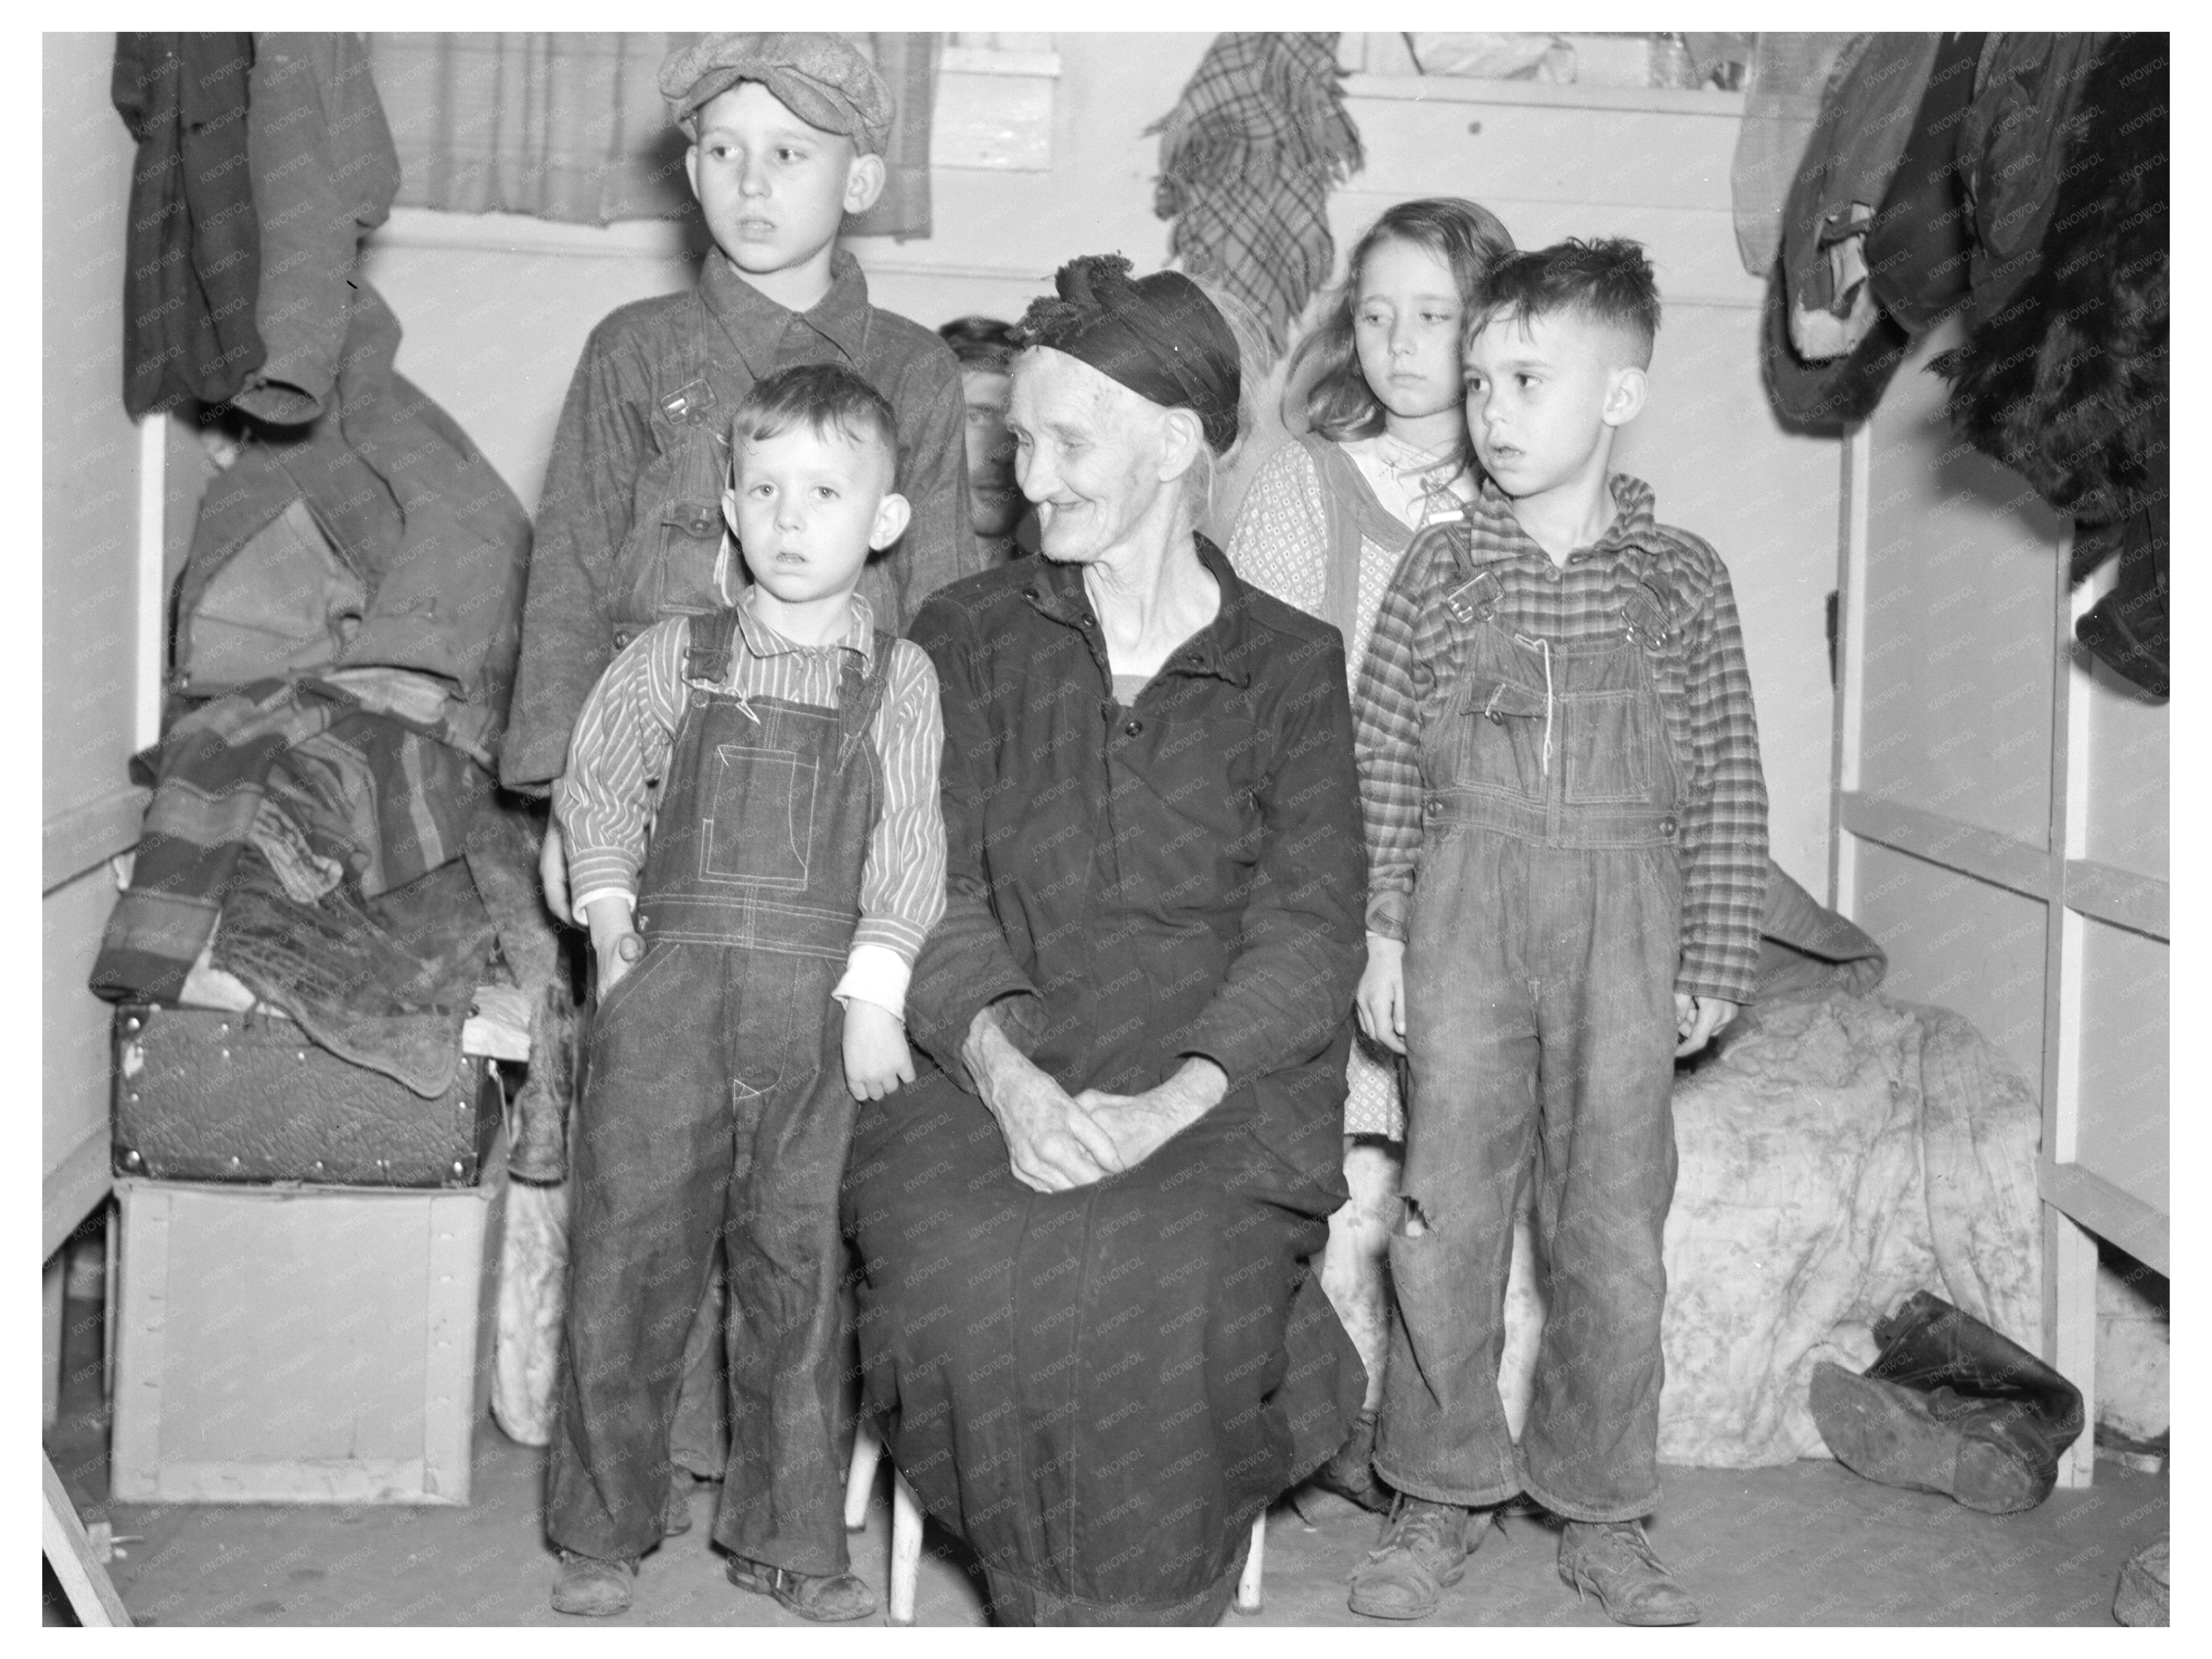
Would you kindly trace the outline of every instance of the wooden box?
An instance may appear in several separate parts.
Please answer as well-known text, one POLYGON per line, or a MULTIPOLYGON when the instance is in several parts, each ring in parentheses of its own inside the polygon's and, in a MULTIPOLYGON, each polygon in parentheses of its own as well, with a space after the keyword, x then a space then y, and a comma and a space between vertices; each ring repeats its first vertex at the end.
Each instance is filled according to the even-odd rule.
POLYGON ((240 1185, 117 1179, 121 1239, 110 1493, 116 1501, 466 1504, 471 1494, 472 1433, 488 1413, 499 1239, 506 1185, 503 1141, 495 1147, 483 1185, 465 1189, 240 1185))

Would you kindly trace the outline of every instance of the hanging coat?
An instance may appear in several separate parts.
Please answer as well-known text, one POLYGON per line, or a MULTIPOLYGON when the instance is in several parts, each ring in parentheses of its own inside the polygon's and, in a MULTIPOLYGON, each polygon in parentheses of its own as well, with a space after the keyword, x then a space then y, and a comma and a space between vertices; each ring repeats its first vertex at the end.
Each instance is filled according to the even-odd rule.
POLYGON ((267 422, 296 425, 321 414, 340 373, 359 240, 386 220, 400 181, 397 155, 361 38, 349 33, 264 33, 255 35, 247 131, 252 191, 260 212, 264 270, 254 316, 268 356, 234 398, 238 408, 267 422))
MULTIPOLYGON (((2168 262, 2170 232, 2167 36, 2145 33, 2106 37, 2081 82, 2072 116, 2035 126, 2051 144, 2032 169, 2049 187, 2025 211, 2046 228, 2028 254, 1991 263, 1993 289, 1976 269, 1972 329, 1965 345, 1937 359, 1935 367, 1952 380, 1951 419, 1970 442, 2021 473, 2049 505, 2076 520, 2075 578, 2118 553, 2119 586, 2081 621, 2076 635, 2110 665, 2154 696, 2166 696, 2169 431, 2168 262), (1992 308, 1984 301, 2001 291, 2008 302, 1992 308)), ((1982 153, 1977 168, 2010 179, 2032 170, 1982 153)), ((1978 218, 1993 204, 1986 190, 1977 202, 1978 218)), ((2063 64, 2043 76, 2049 93, 2063 64)), ((2003 128, 2019 137, 2021 122, 2003 128)))
POLYGON ((1938 43, 1936 35, 1881 33, 1868 37, 1863 47, 1839 63, 1784 212, 1782 258, 1787 276, 1791 340, 1803 360, 1823 361, 1846 354, 1872 330, 1875 307, 1868 277, 1865 238, 1910 139, 1938 43))
POLYGON ((139 144, 133 168, 125 240, 124 403, 131 418, 189 398, 217 404, 229 398, 264 360, 264 346, 256 327, 260 240, 247 162, 248 70, 253 61, 252 37, 243 33, 119 33, 112 87, 112 101, 139 144))

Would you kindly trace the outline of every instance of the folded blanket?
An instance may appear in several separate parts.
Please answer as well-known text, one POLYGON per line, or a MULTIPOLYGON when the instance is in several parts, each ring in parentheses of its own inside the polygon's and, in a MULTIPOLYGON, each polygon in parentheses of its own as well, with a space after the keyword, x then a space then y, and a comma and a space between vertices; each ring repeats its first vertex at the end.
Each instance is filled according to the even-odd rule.
POLYGON ((373 898, 459 857, 476 801, 489 788, 489 774, 457 750, 395 715, 366 709, 355 691, 313 680, 265 681, 211 701, 174 720, 152 757, 133 757, 133 778, 153 786, 130 887, 118 897, 89 982, 101 997, 178 1003, 192 966, 210 941, 266 804, 272 799, 300 834, 302 853, 342 864, 363 897, 373 898))

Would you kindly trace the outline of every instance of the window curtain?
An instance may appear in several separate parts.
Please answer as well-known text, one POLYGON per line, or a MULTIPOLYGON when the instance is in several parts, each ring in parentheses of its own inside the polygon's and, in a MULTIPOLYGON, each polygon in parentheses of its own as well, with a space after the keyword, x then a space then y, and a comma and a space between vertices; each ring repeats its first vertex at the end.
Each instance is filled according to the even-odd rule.
MULTIPOLYGON (((699 38, 684 33, 369 33, 371 68, 403 169, 398 204, 471 213, 512 212, 568 222, 604 224, 620 219, 683 216, 694 207, 682 164, 685 140, 668 120, 656 78, 665 55, 699 38)), ((890 86, 899 111, 886 148, 887 186, 875 208, 847 222, 846 234, 923 237, 930 233, 929 137, 941 37, 933 33, 860 33, 848 35, 890 86)))

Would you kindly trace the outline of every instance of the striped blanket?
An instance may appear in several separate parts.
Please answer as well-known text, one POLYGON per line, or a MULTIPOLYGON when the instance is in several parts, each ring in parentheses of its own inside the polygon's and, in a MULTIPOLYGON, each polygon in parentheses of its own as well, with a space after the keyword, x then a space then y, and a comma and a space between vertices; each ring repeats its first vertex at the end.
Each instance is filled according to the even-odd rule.
POLYGON ((490 781, 479 765, 405 718, 370 708, 356 693, 313 679, 256 682, 177 719, 154 755, 133 757, 133 778, 153 787, 131 884, 118 897, 90 979, 91 988, 104 998, 177 1001, 191 968, 214 936, 224 902, 265 808, 275 800, 313 854, 338 864, 363 898, 374 898, 459 857, 474 805, 490 781))

